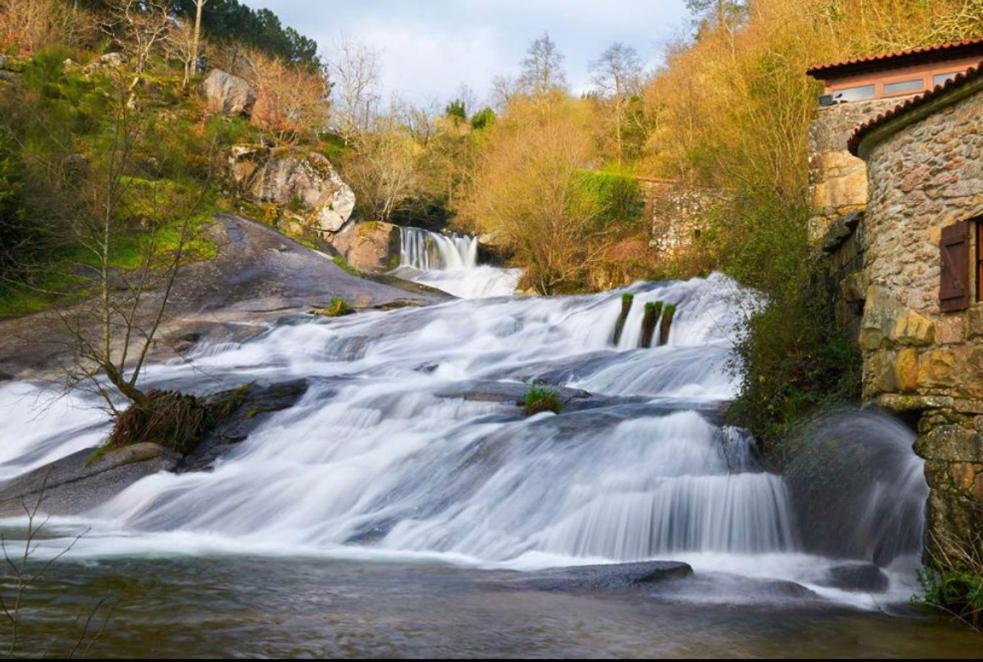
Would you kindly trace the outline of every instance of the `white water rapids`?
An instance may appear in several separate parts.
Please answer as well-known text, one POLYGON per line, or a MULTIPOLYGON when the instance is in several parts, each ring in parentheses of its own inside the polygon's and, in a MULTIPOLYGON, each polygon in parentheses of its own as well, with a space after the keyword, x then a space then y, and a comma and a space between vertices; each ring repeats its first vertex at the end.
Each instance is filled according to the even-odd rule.
POLYGON ((400 265, 394 275, 442 290, 461 298, 475 298, 509 296, 515 292, 521 273, 520 269, 506 269, 478 264, 479 243, 476 237, 456 234, 446 235, 412 227, 402 227, 400 265))
MULTIPOLYGON (((151 366, 147 383, 207 392, 254 380, 269 383, 304 377, 311 385, 299 405, 274 415, 209 473, 157 474, 135 484, 82 520, 93 528, 72 553, 92 556, 199 552, 328 553, 366 558, 382 555, 424 556, 485 566, 522 568, 649 559, 684 560, 697 569, 797 581, 826 596, 857 602, 861 598, 811 583, 834 561, 805 551, 784 479, 757 467, 748 435, 719 424, 719 410, 735 393, 735 380, 727 369, 738 322, 749 297, 722 275, 706 279, 634 285, 635 302, 618 347, 610 345, 623 291, 576 297, 461 300, 427 308, 365 313, 342 319, 296 318, 242 344, 202 348, 191 363, 151 366), (591 393, 591 398, 565 390, 566 411, 526 418, 516 403, 533 380, 591 393), (668 345, 639 350, 644 303, 657 300, 678 305, 668 345)), ((41 411, 33 406, 51 392, 43 386, 9 383, 0 387, 0 481, 95 443, 103 419, 81 395, 41 411)), ((900 574, 891 574, 896 590, 911 595, 900 574)))

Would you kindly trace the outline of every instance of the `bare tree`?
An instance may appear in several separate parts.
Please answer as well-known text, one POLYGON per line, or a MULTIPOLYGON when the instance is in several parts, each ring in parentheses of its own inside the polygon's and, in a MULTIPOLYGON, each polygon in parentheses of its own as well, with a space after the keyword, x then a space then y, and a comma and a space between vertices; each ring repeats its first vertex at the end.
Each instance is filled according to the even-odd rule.
POLYGON ((172 26, 171 15, 171 5, 165 0, 112 0, 106 30, 111 36, 122 35, 132 56, 133 77, 130 83, 127 104, 132 107, 135 101, 135 89, 142 80, 151 55, 165 41, 172 26))
POLYGON ((202 9, 207 0, 196 0, 196 16, 193 22, 187 21, 175 22, 167 32, 165 42, 170 52, 182 62, 184 72, 183 76, 182 87, 186 88, 192 78, 198 71, 198 63, 200 55, 201 41, 201 27, 202 9))
POLYGON ((498 112, 502 112, 509 105, 517 91, 517 84, 510 76, 504 75, 498 75, 492 81, 492 87, 491 98, 493 106, 498 112))
POLYGON ((523 62, 523 70, 518 82, 520 89, 531 96, 545 96, 557 90, 566 89, 566 78, 562 67, 564 58, 547 32, 543 36, 533 41, 527 51, 527 55, 523 62))
POLYGON ((154 122, 154 118, 140 118, 124 99, 126 92, 121 82, 112 124, 112 139, 105 158, 94 164, 83 194, 84 207, 71 218, 73 240, 92 256, 94 285, 98 295, 86 303, 64 311, 54 310, 66 329, 76 359, 69 373, 69 385, 88 384, 104 399, 110 411, 118 416, 118 395, 139 408, 148 409, 151 400, 138 383, 165 318, 192 235, 196 214, 201 210, 208 187, 207 181, 196 190, 173 190, 172 184, 133 177, 137 170, 135 154, 141 130, 140 120, 154 122), (134 244, 138 262, 133 268, 116 268, 113 262, 121 243, 134 244))
POLYGON ((383 221, 388 221, 401 202, 419 190, 422 173, 420 163, 424 153, 423 149, 413 138, 409 131, 406 119, 408 111, 398 100, 393 100, 388 111, 375 117, 369 130, 359 133, 356 137, 355 152, 346 165, 345 170, 366 214, 383 221))
POLYGON ((616 42, 603 52, 598 60, 591 63, 595 87, 600 97, 610 104, 614 123, 617 163, 621 163, 624 153, 623 128, 626 111, 633 97, 640 93, 643 79, 643 67, 635 48, 616 42))
POLYGON ((338 118, 338 129, 348 145, 357 135, 368 130, 379 99, 377 90, 380 76, 379 58, 378 53, 359 41, 345 37, 338 46, 335 58, 328 66, 333 84, 335 114, 338 118))

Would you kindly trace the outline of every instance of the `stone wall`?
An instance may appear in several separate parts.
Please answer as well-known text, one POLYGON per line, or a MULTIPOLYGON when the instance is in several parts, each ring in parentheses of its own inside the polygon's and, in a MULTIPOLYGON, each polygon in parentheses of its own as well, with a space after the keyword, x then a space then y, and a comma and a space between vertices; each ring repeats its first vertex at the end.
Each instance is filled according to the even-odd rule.
POLYGON ((867 156, 870 195, 863 227, 865 249, 863 277, 868 285, 860 338, 864 359, 864 397, 895 410, 920 413, 918 451, 926 460, 926 472, 932 492, 929 508, 930 542, 944 545, 946 536, 965 535, 983 524, 983 304, 975 304, 966 311, 942 314, 939 303, 941 268, 940 234, 943 227, 983 215, 983 93, 979 92, 902 128, 872 148, 867 156))
POLYGON ((866 206, 868 195, 866 167, 864 161, 850 154, 847 148, 847 141, 856 127, 866 121, 896 106, 903 101, 905 97, 899 98, 847 103, 817 109, 809 133, 809 174, 812 215, 809 222, 809 237, 812 245, 821 244, 835 222, 844 215, 863 210, 866 206))
POLYGON ((661 255, 674 256, 688 248, 707 226, 708 216, 725 198, 723 193, 711 188, 693 186, 677 180, 659 179, 640 179, 642 190, 646 203, 646 216, 651 222, 651 244, 661 255))

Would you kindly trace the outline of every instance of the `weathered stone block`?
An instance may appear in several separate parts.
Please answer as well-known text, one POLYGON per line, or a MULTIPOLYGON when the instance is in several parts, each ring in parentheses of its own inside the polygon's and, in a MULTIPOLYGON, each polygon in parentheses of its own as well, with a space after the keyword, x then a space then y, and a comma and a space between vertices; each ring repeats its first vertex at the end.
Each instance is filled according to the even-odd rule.
POLYGON ((867 291, 864 315, 861 325, 860 344, 865 350, 874 350, 882 346, 894 344, 913 346, 930 346, 934 339, 934 325, 931 320, 905 307, 882 286, 872 285, 867 291))
POLYGON ((917 388, 918 382, 918 351, 912 348, 905 348, 898 352, 895 364, 895 372, 898 389, 903 392, 913 392, 917 388))
POLYGON ((927 460, 940 461, 947 463, 959 462, 966 463, 983 463, 983 441, 979 432, 956 425, 943 425, 935 428, 920 436, 915 443, 915 450, 918 455, 927 460))
POLYGON ((983 337, 983 302, 970 307, 967 312, 966 319, 967 334, 969 338, 974 338, 983 337))

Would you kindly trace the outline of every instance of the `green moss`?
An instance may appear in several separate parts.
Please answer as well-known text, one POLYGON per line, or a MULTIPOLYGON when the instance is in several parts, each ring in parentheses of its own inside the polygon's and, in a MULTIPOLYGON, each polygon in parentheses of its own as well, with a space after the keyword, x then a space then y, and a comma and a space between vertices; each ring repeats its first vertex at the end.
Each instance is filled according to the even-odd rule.
POLYGON ((334 256, 332 259, 335 264, 346 272, 353 276, 361 278, 363 275, 361 271, 351 265, 341 256, 334 256))
POLYGON ((620 313, 616 323, 612 338, 612 344, 616 346, 620 343, 620 340, 623 333, 624 326, 633 304, 634 295, 631 293, 624 293, 621 298, 622 305, 620 313))
POLYGON ((670 337, 672 325, 677 308, 675 304, 668 303, 663 306, 660 327, 659 345, 662 346, 667 345, 670 337))
POLYGON ((549 388, 538 386, 532 386, 527 390, 524 400, 524 410, 527 417, 540 413, 549 411, 558 414, 563 410, 563 404, 557 391, 549 388))
POLYGON ((655 302, 646 302, 644 310, 644 314, 642 322, 642 335, 640 347, 645 348, 651 348, 657 323, 662 313, 664 305, 661 301, 655 302))

